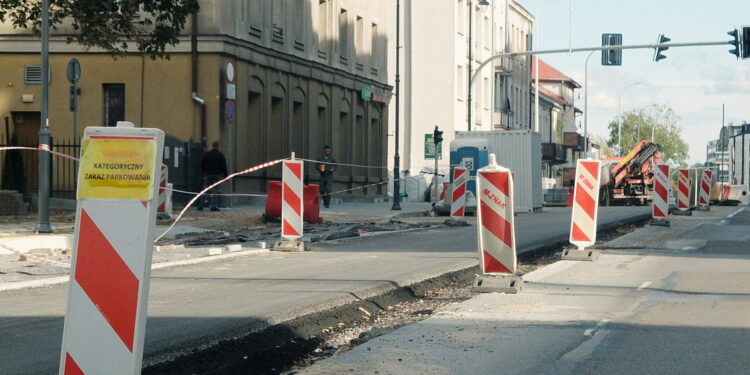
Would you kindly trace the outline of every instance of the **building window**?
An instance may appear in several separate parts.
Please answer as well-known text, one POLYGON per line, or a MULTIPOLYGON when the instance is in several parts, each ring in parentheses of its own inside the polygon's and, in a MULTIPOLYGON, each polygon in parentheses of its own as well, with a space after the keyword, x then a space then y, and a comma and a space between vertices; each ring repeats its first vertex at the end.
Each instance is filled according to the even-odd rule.
POLYGON ((465 96, 465 79, 464 68, 460 64, 457 68, 456 87, 456 95, 458 101, 463 101, 465 96))
POLYGON ((304 21, 307 19, 305 7, 305 0, 295 0, 292 11, 294 12, 293 19, 293 23, 292 25, 293 31, 294 47, 300 49, 304 49, 306 38, 304 30, 307 23, 304 21))
POLYGON ((329 48, 327 44, 328 39, 329 19, 329 12, 330 0, 320 0, 318 8, 318 27, 317 31, 318 41, 318 48, 320 51, 327 52, 329 48))
POLYGON ((356 16, 355 33, 355 46, 357 58, 359 60, 361 60, 361 57, 364 56, 364 22, 362 16, 356 16))
POLYGON ((370 49, 371 57, 371 63, 373 67, 378 68, 381 66, 381 60, 382 56, 381 55, 379 39, 378 30, 378 25, 375 23, 371 23, 371 45, 370 49))
POLYGON ((103 84, 104 110, 103 108, 104 118, 103 120, 104 126, 116 126, 117 121, 125 121, 125 84, 103 84))
POLYGON ((465 4, 463 0, 458 0, 457 5, 457 12, 456 10, 457 20, 456 24, 457 26, 458 34, 463 35, 465 34, 465 21, 466 15, 465 8, 465 4))
POLYGON ((266 6, 264 1, 256 1, 249 9, 249 34, 257 36, 261 36, 264 24, 265 10, 266 6))
POLYGON ((272 0, 272 34, 274 38, 279 39, 284 39, 284 24, 285 8, 286 0, 272 0))
POLYGON ((339 53, 343 60, 347 60, 349 55, 349 46, 348 17, 348 13, 346 9, 341 9, 339 15, 339 34, 338 38, 339 44, 339 53))

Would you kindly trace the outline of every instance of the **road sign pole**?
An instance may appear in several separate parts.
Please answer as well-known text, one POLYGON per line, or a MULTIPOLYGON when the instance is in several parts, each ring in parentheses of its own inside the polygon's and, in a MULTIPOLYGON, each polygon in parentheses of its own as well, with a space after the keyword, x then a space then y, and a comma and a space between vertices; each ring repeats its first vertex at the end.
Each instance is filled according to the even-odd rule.
MULTIPOLYGON (((42 0, 42 23, 41 28, 42 40, 41 57, 42 61, 41 84, 42 97, 41 104, 39 140, 40 145, 49 145, 51 136, 49 128, 48 115, 48 95, 49 73, 49 0, 42 0)), ((36 233, 53 233, 50 223, 49 216, 50 174, 50 153, 43 153, 39 155, 38 199, 38 222, 36 228, 36 233)))

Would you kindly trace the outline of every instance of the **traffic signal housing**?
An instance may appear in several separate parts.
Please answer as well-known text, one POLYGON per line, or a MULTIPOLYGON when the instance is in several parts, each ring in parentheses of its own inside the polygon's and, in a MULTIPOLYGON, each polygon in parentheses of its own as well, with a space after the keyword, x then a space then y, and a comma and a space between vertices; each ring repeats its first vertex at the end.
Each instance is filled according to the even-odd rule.
MULTIPOLYGON (((656 46, 653 60, 658 63, 658 61, 666 58, 667 57, 661 53, 665 51, 670 47, 657 47, 656 46)), ((669 43, 668 42, 672 40, 662 34, 659 34, 657 41, 657 44, 669 43)))
MULTIPOLYGON (((601 58, 603 66, 622 66, 622 49, 603 49, 602 52, 602 58, 601 58)), ((622 34, 618 34, 604 33, 602 36, 602 46, 617 46, 622 45, 622 34)))
POLYGON ((743 26, 742 28, 739 42, 741 47, 740 48, 741 58, 745 59, 750 57, 750 26, 743 26))
POLYGON ((433 135, 433 141, 435 145, 436 145, 440 144, 443 140, 443 131, 438 130, 438 126, 435 126, 435 129, 433 135))
POLYGON ((740 40, 741 32, 739 29, 737 29, 730 31, 727 34, 734 38, 727 43, 731 45, 735 48, 728 51, 738 57, 739 59, 741 56, 740 50, 741 48, 740 40))

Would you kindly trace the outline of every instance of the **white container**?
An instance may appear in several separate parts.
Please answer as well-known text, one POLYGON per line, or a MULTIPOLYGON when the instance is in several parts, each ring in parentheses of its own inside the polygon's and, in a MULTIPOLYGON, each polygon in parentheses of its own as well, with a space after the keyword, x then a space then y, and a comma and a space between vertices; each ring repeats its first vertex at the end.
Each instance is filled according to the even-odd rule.
POLYGON ((489 152, 495 154, 498 164, 511 170, 514 175, 514 206, 515 212, 527 212, 540 211, 543 206, 542 181, 542 157, 541 134, 529 130, 500 130, 496 131, 476 131, 472 132, 462 131, 456 132, 455 139, 486 139, 489 147, 489 152))

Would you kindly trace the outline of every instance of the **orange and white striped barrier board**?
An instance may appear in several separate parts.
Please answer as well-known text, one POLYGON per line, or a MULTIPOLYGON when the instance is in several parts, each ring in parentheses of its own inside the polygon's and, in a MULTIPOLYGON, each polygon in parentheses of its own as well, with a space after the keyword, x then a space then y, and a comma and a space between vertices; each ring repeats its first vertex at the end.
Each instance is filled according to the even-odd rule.
POLYGON ((690 207, 689 199, 690 195, 690 188, 689 169, 683 169, 678 169, 678 181, 677 208, 682 211, 687 211, 690 207))
POLYGON ((454 167, 453 172, 453 186, 451 203, 450 208, 450 217, 465 217, 465 202, 466 184, 468 180, 468 169, 461 167, 454 167))
POLYGON ((442 185, 442 190, 440 191, 438 201, 443 202, 444 203, 447 186, 450 183, 448 182, 443 182, 442 185))
POLYGON ((581 250, 594 244, 596 240, 599 192, 599 184, 601 162, 598 160, 578 160, 576 168, 576 175, 573 202, 572 216, 569 242, 575 245, 581 250))
POLYGON ((660 164, 655 167, 654 189, 654 193, 652 201, 652 218, 654 219, 667 220, 669 212, 668 200, 669 188, 669 166, 664 164, 660 164))
POLYGON ((479 197, 479 203, 477 208, 478 248, 480 259, 480 264, 483 274, 515 274, 517 262, 514 226, 513 191, 513 177, 509 169, 496 165, 495 155, 491 154, 489 158, 489 164, 477 171, 477 189, 479 197))
POLYGON ((699 205, 704 207, 709 205, 710 198, 710 194, 712 178, 712 171, 709 169, 704 169, 702 174, 701 181, 699 199, 699 205))
POLYGON ((303 161, 291 159, 283 161, 282 182, 282 207, 281 220, 282 224, 281 233, 282 240, 289 241, 293 241, 303 236, 303 211, 304 207, 303 202, 303 161))
POLYGON ((118 123, 118 127, 87 127, 84 133, 78 179, 75 239, 59 370, 59 374, 140 374, 141 370, 149 288, 158 185, 164 138, 164 133, 160 129, 134 128, 128 123, 118 123))

